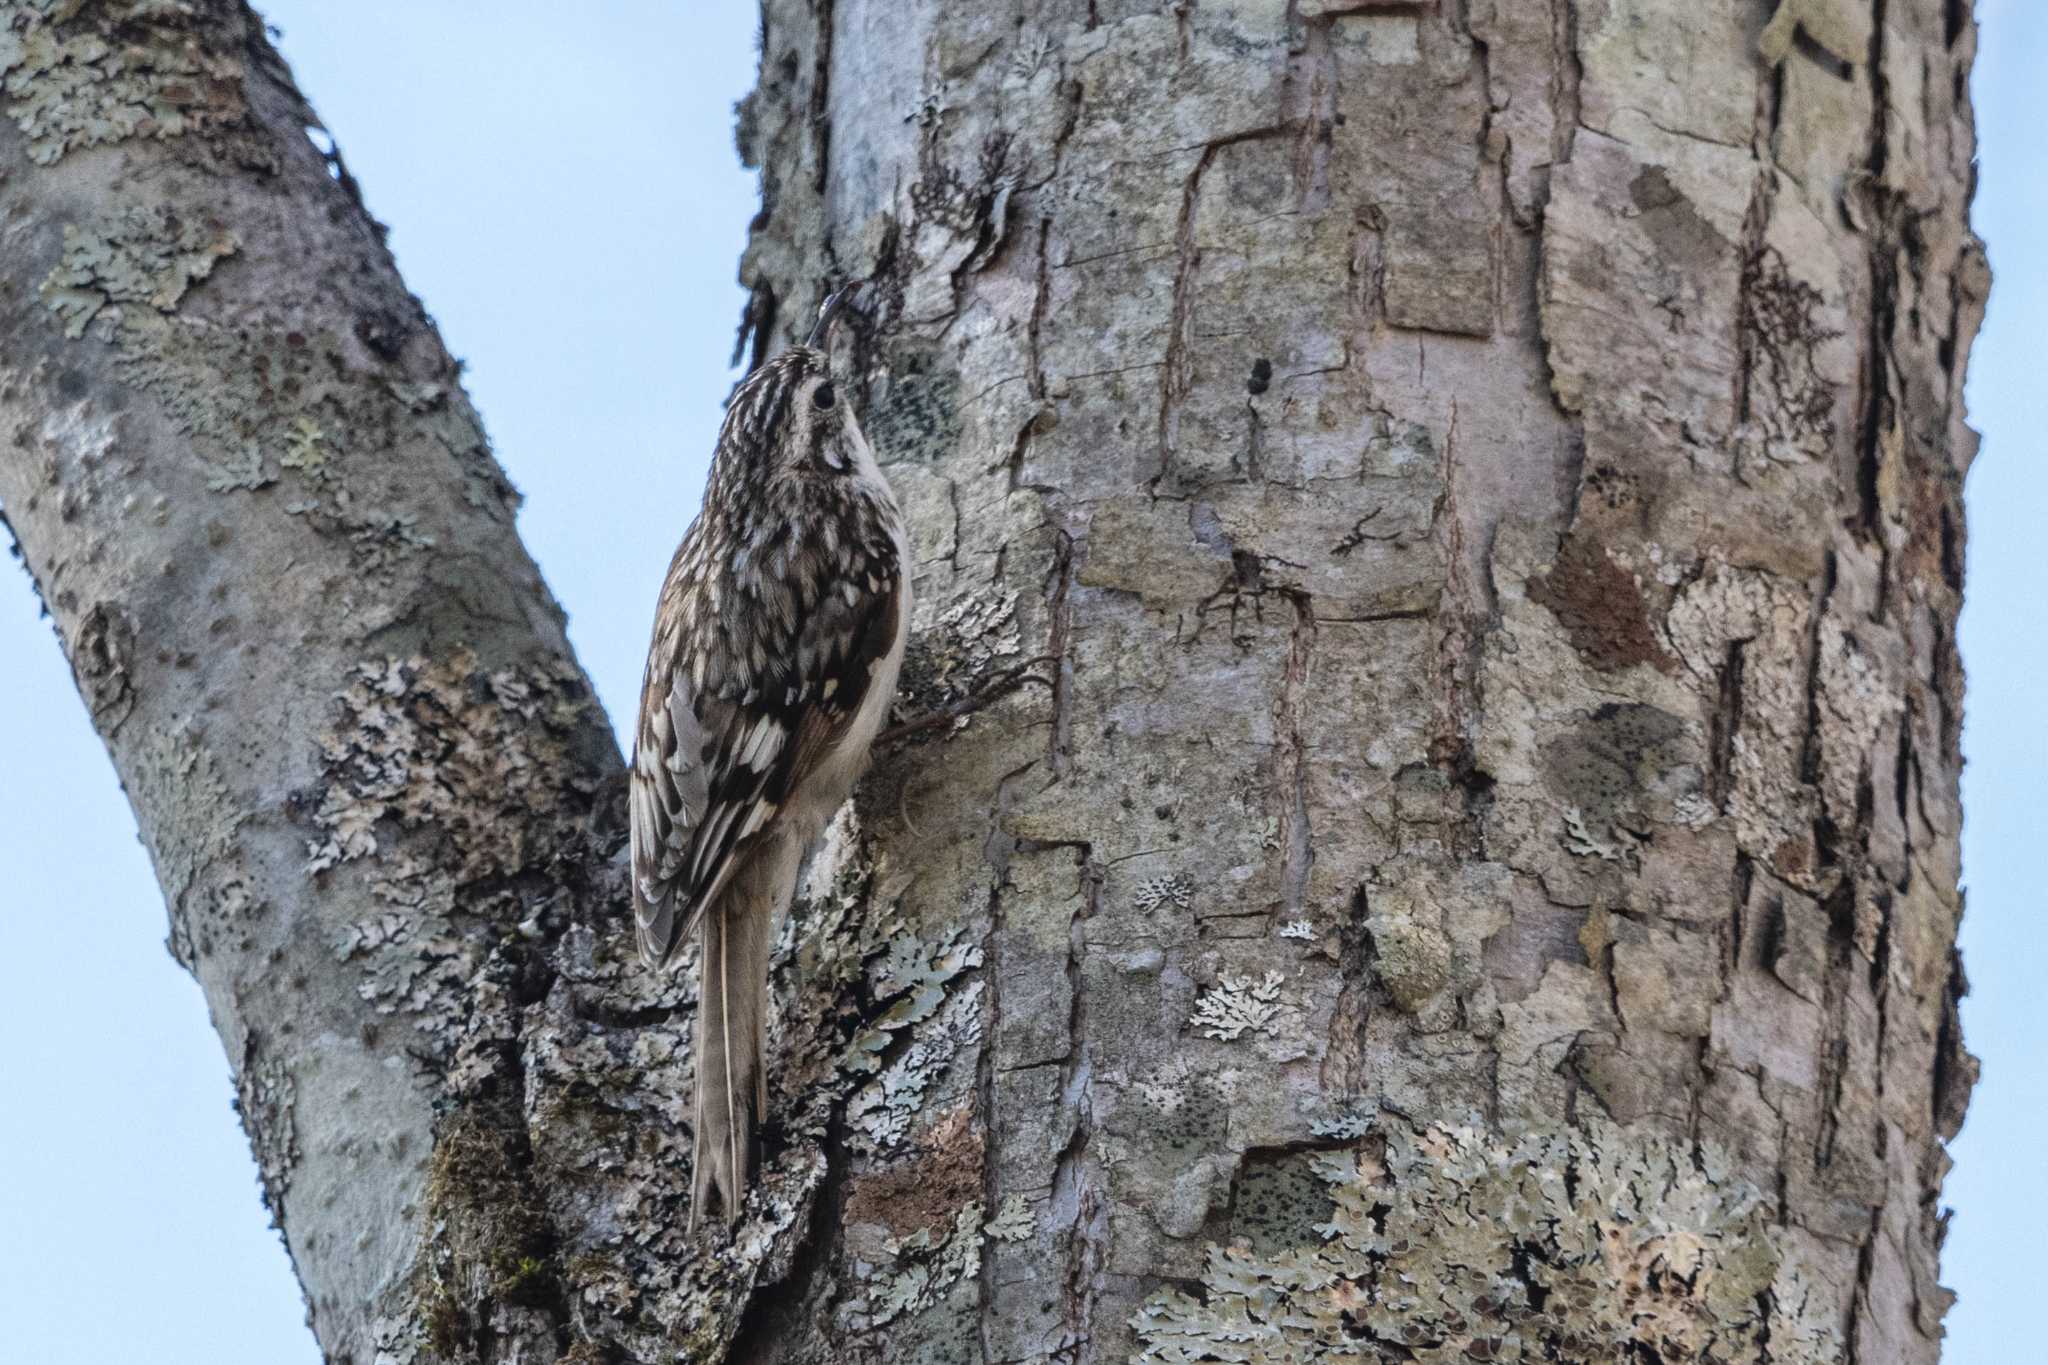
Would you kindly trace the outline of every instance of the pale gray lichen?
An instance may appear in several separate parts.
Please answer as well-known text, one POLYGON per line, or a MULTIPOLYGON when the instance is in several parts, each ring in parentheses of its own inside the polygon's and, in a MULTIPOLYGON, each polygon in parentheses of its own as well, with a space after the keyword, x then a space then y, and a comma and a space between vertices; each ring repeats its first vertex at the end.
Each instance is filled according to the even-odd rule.
POLYGON ((1678 797, 1674 803, 1674 812, 1677 822, 1691 829, 1700 829, 1713 822, 1718 813, 1713 804, 1703 794, 1688 792, 1678 797))
POLYGON ((29 158, 47 166, 76 148, 116 143, 135 137, 170 138, 188 134, 215 134, 239 127, 247 116, 240 31, 246 22, 239 7, 201 6, 181 0, 25 0, 0 21, 0 93, 4 93, 7 113, 26 137, 29 158), (218 32, 225 24, 237 32, 218 32))
POLYGON ((1314 1136, 1325 1139, 1348 1140, 1363 1137, 1371 1128, 1373 1121, 1372 1114, 1348 1113, 1332 1119, 1321 1119, 1311 1122, 1311 1131, 1314 1136))
POLYGON ((254 491, 275 483, 278 477, 265 471, 261 450, 253 446, 246 447, 239 455, 232 455, 221 461, 202 461, 206 472, 206 485, 209 492, 254 491))
POLYGON ((1005 1242, 1022 1242, 1030 1240, 1035 1222, 1032 1212, 1021 1195, 1011 1194, 1005 1197, 995 1217, 990 1220, 985 1230, 988 1239, 1005 1242))
POLYGON ((577 832, 583 803, 553 785, 578 768, 567 760, 567 748, 590 704, 579 675, 559 660, 523 669, 484 670, 475 656, 464 649, 444 659, 385 659, 364 662, 337 698, 342 722, 320 741, 326 785, 312 819, 321 834, 308 842, 308 870, 319 872, 380 851, 379 826, 387 820, 408 829, 431 828, 453 844, 461 881, 517 871, 538 851, 529 846, 534 811, 559 810, 558 832, 564 839, 577 832))
POLYGON ((427 1345, 424 1326, 417 1315, 409 1313, 400 1316, 379 1315, 371 1322, 371 1336, 375 1351, 372 1365, 413 1365, 427 1345))
POLYGON ((417 414, 424 414, 441 405, 448 398, 448 387, 440 383, 393 380, 387 382, 388 390, 405 405, 408 411, 417 414))
POLYGON ((1278 931, 1281 938, 1315 943, 1317 936, 1314 926, 1307 920, 1301 919, 1287 922, 1278 931))
POLYGON ((1198 997, 1190 1025, 1206 1036, 1223 1041, 1234 1041, 1248 1032, 1274 1034, 1274 1024, 1286 1008, 1280 1001, 1280 989, 1285 979, 1281 972, 1269 971, 1260 979, 1224 971, 1217 985, 1198 997))
POLYGON ((373 660, 360 665, 338 697, 338 724, 320 741, 321 781, 312 808, 307 870, 319 874, 361 860, 368 891, 382 907, 339 928, 332 946, 338 958, 357 966, 356 994, 377 1012, 411 1018, 433 1031, 463 1014, 459 1006, 504 925, 516 924, 532 911, 507 884, 523 872, 546 865, 582 833, 591 779, 576 750, 591 706, 579 675, 560 660, 489 671, 467 650, 446 657, 373 660))
POLYGON ((900 997, 853 1041, 845 1063, 852 1071, 873 1073, 873 1078, 848 1101, 846 1119, 853 1147, 866 1152, 882 1152, 904 1141, 912 1121, 923 1109, 928 1089, 958 1052, 981 1038, 983 983, 977 979, 950 993, 947 986, 962 973, 982 963, 982 948, 961 942, 957 929, 940 943, 927 945, 897 938, 874 970, 878 993, 900 997), (911 1041, 899 1056, 885 1066, 880 1059, 896 1034, 911 1029, 911 1041))
POLYGON ((141 325, 150 314, 131 311, 146 309, 165 316, 175 312, 191 286, 209 277, 218 261, 236 252, 236 238, 224 228, 185 220, 160 207, 129 209, 114 220, 88 226, 66 224, 62 257, 39 287, 45 305, 63 324, 66 336, 76 340, 104 315, 115 330, 141 325))
POLYGON ((337 519, 337 525, 349 538, 355 554, 355 561, 366 573, 395 569, 411 551, 434 547, 437 538, 419 531, 417 514, 407 511, 398 511, 371 518, 343 517, 337 519))
POLYGON ((1016 609, 1019 593, 962 596, 939 616, 934 625, 945 636, 958 642, 961 660, 971 668, 980 669, 1001 658, 1013 655, 1022 648, 1016 622, 1016 609))
POLYGON ((337 936, 335 950, 338 960, 359 963, 363 974, 356 988, 358 996, 381 1014, 411 1013, 430 1017, 436 1004, 455 998, 482 963, 482 946, 456 935, 448 918, 454 907, 453 890, 437 883, 415 859, 397 859, 395 875, 372 888, 379 899, 407 905, 409 913, 380 915, 345 927, 337 936))
POLYGON ((1172 1288, 1154 1295, 1130 1321, 1140 1340, 1137 1359, 1179 1365, 1216 1361, 1266 1365, 1315 1359, 1406 1360, 1432 1365, 1455 1362, 1656 1359, 1787 1365, 1836 1359, 1843 1346, 1774 1221, 1773 1198, 1739 1179, 1724 1154, 1707 1147, 1603 1125, 1511 1136, 1440 1124, 1418 1132, 1390 1122, 1351 1149, 1311 1156, 1332 1212, 1297 1245, 1257 1250, 1247 1241, 1211 1247, 1197 1293, 1172 1288))
POLYGON ((850 1048, 851 1065, 860 1070, 874 1071, 879 1065, 879 1055, 895 1032, 927 1020, 945 999, 947 984, 967 970, 980 966, 985 958, 981 946, 966 942, 957 928, 937 943, 925 943, 900 935, 892 937, 873 967, 872 980, 880 998, 898 997, 888 1010, 869 1023, 850 1048))
POLYGON ((417 922, 416 916, 388 912, 344 927, 335 937, 334 951, 337 960, 347 961, 364 954, 405 943, 411 939, 417 922))
POLYGON ((1185 910, 1191 907, 1192 885, 1178 873, 1149 879, 1139 885, 1134 894, 1134 905, 1140 912, 1153 913, 1167 904, 1185 910))
POLYGON ((1590 827, 1583 809, 1575 805, 1566 808, 1563 814, 1565 828, 1564 845, 1567 851, 1579 856, 1593 857, 1609 861, 1627 861, 1627 850, 1613 840, 1597 836, 1590 827))
MULTIPOLYGON (((565 937, 564 976, 547 1008, 606 995, 617 1008, 656 1009, 661 1019, 624 1028, 566 1016, 529 1036, 525 1074, 529 1126, 554 1160, 565 1160, 605 1205, 600 1229, 559 1252, 567 1303, 596 1336, 616 1331, 616 1345, 634 1360, 723 1360, 750 1304, 766 1286, 786 1284, 826 1178, 827 1135, 844 1130, 847 1093, 874 1081, 930 1032, 950 1026, 947 1001, 967 994, 981 951, 956 933, 933 941, 906 930, 897 908, 910 874, 870 859, 853 803, 829 825, 777 938, 771 961, 770 1105, 788 1142, 766 1159, 732 1238, 685 1238, 690 1189, 688 1107, 691 1026, 689 965, 660 977, 627 963, 631 939, 571 926, 565 937)), ((956 1314, 973 1291, 934 1269, 952 1254, 974 1260, 972 1238, 943 1250, 965 1192, 933 1214, 930 1241, 883 1251, 890 1228, 877 1225, 859 1253, 884 1289, 913 1263, 924 1268, 890 1296, 896 1311, 921 1311, 925 1296, 956 1314), (935 1281, 956 1283, 925 1295, 935 1281)), ((985 1001, 977 993, 964 1013, 977 1018, 985 1001)))
POLYGON ((870 1331, 935 1304, 954 1286, 978 1274, 980 1253, 985 1241, 981 1203, 973 1202, 959 1210, 947 1235, 935 1241, 929 1229, 921 1229, 906 1238, 889 1238, 881 1250, 887 1259, 884 1265, 857 1268, 865 1288, 837 1311, 842 1328, 855 1332, 870 1331))

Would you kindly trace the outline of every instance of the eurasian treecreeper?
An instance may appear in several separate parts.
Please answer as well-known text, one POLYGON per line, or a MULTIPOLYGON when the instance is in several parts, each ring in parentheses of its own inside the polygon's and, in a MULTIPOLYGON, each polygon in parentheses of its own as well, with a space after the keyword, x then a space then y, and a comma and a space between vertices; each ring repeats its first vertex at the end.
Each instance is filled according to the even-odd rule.
POLYGON ((639 713, 630 802, 633 890, 639 945, 650 965, 669 967, 694 927, 702 926, 696 1047, 692 1227, 715 1191, 730 1222, 737 1219, 751 1178, 756 1130, 766 1101, 762 1053, 771 926, 791 897, 804 854, 860 775, 895 692, 910 616, 909 562, 902 515, 848 402, 837 393, 824 346, 845 290, 827 300, 810 339, 757 367, 733 394, 712 462, 703 506, 672 560, 659 598, 639 713))

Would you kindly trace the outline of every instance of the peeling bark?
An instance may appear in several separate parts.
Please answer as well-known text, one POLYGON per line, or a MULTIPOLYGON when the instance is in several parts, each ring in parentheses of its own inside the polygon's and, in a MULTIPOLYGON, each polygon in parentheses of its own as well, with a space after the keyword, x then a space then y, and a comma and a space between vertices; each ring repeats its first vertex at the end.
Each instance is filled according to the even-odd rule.
POLYGON ((902 712, 950 717, 898 733, 819 854, 775 951, 768 1162, 737 1237, 685 1229, 690 979, 641 972, 624 918, 617 756, 510 519, 511 499, 443 351, 251 18, 237 3, 0 4, 1 497, 144 827, 174 925, 236 1066, 245 1122, 330 1360, 1516 1360, 1934 1361, 1940 1348, 1937 1193, 1974 1071, 1956 1025, 1961 478, 1973 453, 1960 383, 1989 279, 1969 222, 1972 25, 1932 0, 1511 2, 766 0, 760 87, 741 109, 741 155, 763 172, 739 352, 765 355, 836 279, 878 282, 850 347, 864 416, 915 529, 919 607, 902 712))

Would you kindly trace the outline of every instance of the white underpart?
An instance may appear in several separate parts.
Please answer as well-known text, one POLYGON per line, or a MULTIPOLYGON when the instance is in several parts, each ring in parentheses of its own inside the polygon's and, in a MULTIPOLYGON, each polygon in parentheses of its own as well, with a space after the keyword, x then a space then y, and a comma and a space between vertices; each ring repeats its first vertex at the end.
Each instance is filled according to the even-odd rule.
MULTIPOLYGON (((893 519, 892 537, 902 583, 896 627, 890 652, 870 666, 869 683, 860 707, 840 742, 793 798, 791 815, 807 841, 819 831, 844 801, 865 766, 869 750, 892 705, 910 625, 912 562, 898 513, 893 519)), ((878 503, 895 511, 896 500, 856 422, 847 420, 848 443, 854 452, 853 480, 878 503)))

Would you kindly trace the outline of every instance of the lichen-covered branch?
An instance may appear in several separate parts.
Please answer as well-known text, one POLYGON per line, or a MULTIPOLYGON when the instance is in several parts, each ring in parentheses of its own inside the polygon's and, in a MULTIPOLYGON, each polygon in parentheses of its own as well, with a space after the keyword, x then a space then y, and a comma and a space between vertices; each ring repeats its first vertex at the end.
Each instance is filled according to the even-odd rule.
POLYGON ((872 278, 849 385, 914 526, 919 608, 901 715, 949 718, 900 730, 819 854, 775 952, 766 1167, 738 1232, 686 1233, 689 978, 645 974, 623 926, 617 757, 510 521, 510 500, 447 359, 245 8, 225 0, 0 3, 0 495, 156 856, 179 953, 199 975, 236 1066, 250 1135, 330 1359, 355 1361, 1934 1360, 1940 1335, 1938 1187, 1974 1070, 1956 1027, 1961 477, 1974 449, 1959 395, 1988 280, 1969 222, 1971 23, 1928 0, 1547 0, 765 0, 760 86, 740 111, 741 154, 763 174, 739 350, 771 351, 832 282, 872 278))
POLYGON ((504 1106, 519 1065, 496 1059, 568 924, 600 905, 561 864, 584 857, 594 797, 618 762, 606 725, 566 647, 559 614, 511 529, 515 502, 425 313, 399 282, 376 226, 307 135, 318 126, 242 4, 24 1, 0 9, 0 499, 131 799, 166 895, 172 951, 197 975, 230 1058, 268 1201, 306 1288, 313 1324, 331 1359, 373 1360, 372 1320, 417 1318, 423 1246, 461 1240, 460 1219, 432 1218, 440 1176, 520 1145, 504 1106))

